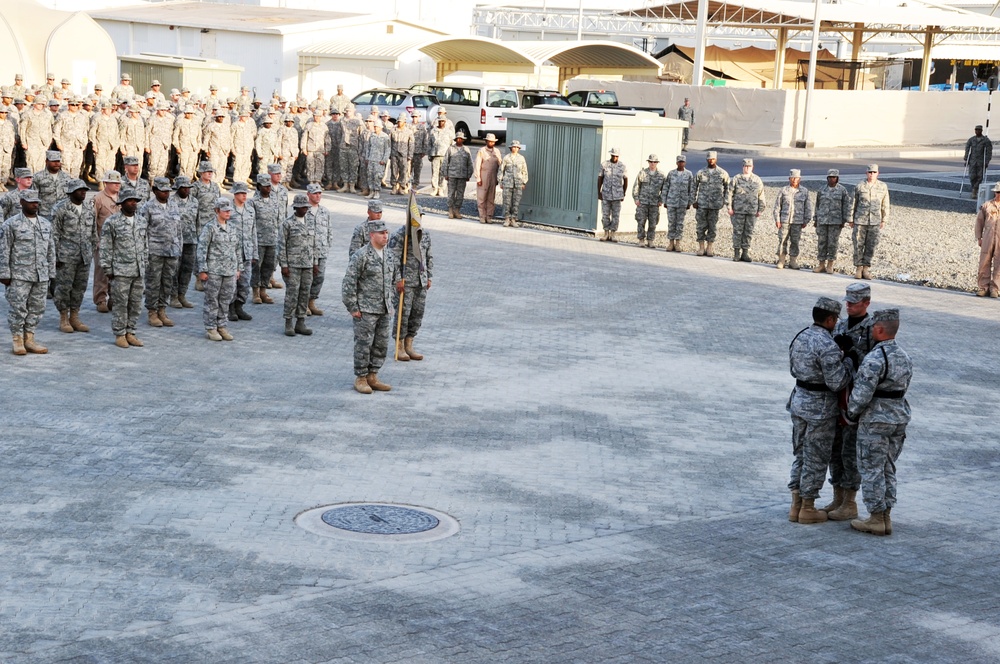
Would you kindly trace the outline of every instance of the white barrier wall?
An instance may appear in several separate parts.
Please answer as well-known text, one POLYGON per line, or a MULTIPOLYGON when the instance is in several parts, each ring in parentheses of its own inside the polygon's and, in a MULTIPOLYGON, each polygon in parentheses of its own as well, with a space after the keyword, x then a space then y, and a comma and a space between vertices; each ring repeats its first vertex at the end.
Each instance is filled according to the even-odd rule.
MULTIPOLYGON (((839 91, 835 90, 814 90, 812 98, 813 114, 810 125, 810 144, 817 147, 928 145, 961 143, 971 136, 976 124, 986 124, 988 93, 981 92, 839 91)), ((669 84, 574 79, 567 82, 569 90, 594 89, 614 90, 623 105, 661 106, 674 118, 685 97, 690 97, 696 120, 689 139, 698 141, 790 147, 802 137, 805 90, 749 89, 669 84)), ((994 124, 1000 123, 1000 111, 994 124)), ((1000 108, 999 91, 996 101, 1000 108)))

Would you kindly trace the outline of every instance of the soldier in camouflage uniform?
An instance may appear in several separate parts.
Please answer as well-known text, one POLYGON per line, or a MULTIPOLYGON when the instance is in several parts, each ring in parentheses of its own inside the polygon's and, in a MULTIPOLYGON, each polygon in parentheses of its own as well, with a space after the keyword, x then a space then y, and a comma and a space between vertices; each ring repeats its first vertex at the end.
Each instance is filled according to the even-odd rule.
POLYGON ((912 364, 908 355, 895 341, 899 323, 899 309, 887 309, 874 312, 873 318, 872 337, 877 342, 861 364, 848 403, 846 416, 849 421, 857 422, 858 464, 862 479, 863 498, 870 515, 867 520, 856 519, 850 523, 853 529, 877 535, 892 535, 891 510, 896 502, 896 462, 901 453, 906 435, 906 427, 911 418, 910 406, 905 398, 912 376, 912 364))
POLYGON ((285 324, 285 335, 290 336, 312 334, 312 330, 305 326, 305 318, 308 313, 308 303, 313 278, 320 272, 316 255, 315 229, 306 218, 310 205, 307 194, 296 194, 293 201, 293 214, 288 216, 281 225, 278 249, 278 261, 286 286, 283 313, 285 324))
POLYGON ((276 163, 278 159, 280 151, 280 135, 277 129, 273 127, 273 119, 269 116, 264 116, 261 128, 258 130, 255 144, 255 148, 257 156, 257 170, 258 176, 262 174, 267 176, 266 168, 270 164, 276 163))
POLYGON ((72 178, 62 168, 62 157, 60 152, 56 150, 48 150, 45 156, 45 168, 34 174, 32 187, 39 192, 40 206, 39 213, 44 217, 51 220, 52 211, 56 204, 67 197, 66 186, 72 178))
POLYGON ((422 167, 422 161, 428 153, 430 133, 428 124, 424 122, 418 112, 414 111, 411 115, 413 123, 413 156, 410 163, 411 179, 411 184, 415 189, 420 187, 420 178, 422 167))
POLYGON ((389 135, 384 132, 382 123, 378 122, 371 123, 373 133, 369 139, 366 147, 365 156, 368 165, 366 186, 369 191, 368 197, 379 199, 386 167, 390 163, 391 149, 391 141, 389 135))
POLYGON ((96 214, 93 201, 85 201, 89 188, 82 180, 73 179, 66 183, 64 190, 68 197, 62 200, 55 206, 52 216, 52 226, 55 245, 56 263, 54 302, 60 314, 60 330, 65 333, 80 332, 89 332, 89 328, 79 319, 80 308, 87 287, 92 256, 98 241, 96 214))
POLYGON ((814 219, 817 233, 818 251, 818 266, 812 271, 818 273, 823 272, 834 273, 834 263, 837 256, 839 239, 842 228, 851 221, 852 209, 851 197, 844 186, 839 183, 839 169, 829 169, 827 177, 827 186, 819 189, 816 196, 814 219))
POLYGON ((252 167, 252 158, 257 132, 256 125, 250 121, 250 112, 246 110, 239 113, 237 121, 233 123, 231 128, 233 163, 233 183, 249 184, 252 167))
POLYGON ((234 338, 228 331, 228 309, 235 296, 236 285, 239 275, 238 251, 239 237, 227 223, 233 211, 233 205, 228 199, 219 197, 213 204, 215 218, 208 221, 201 230, 197 247, 197 259, 199 279, 204 285, 204 295, 203 318, 207 338, 214 341, 230 341, 234 338))
POLYGON ((983 135, 983 125, 976 125, 974 129, 974 136, 969 138, 965 146, 963 161, 966 165, 971 185, 971 194, 973 199, 977 199, 979 187, 983 180, 985 172, 992 158, 993 146, 989 137, 983 135))
POLYGON ((176 119, 173 130, 172 143, 177 152, 179 174, 186 176, 190 179, 196 177, 196 170, 198 163, 198 155, 201 145, 201 127, 199 122, 194 119, 194 106, 189 106, 184 109, 182 116, 176 119))
POLYGON ((148 174, 150 178, 165 176, 169 162, 171 142, 174 126, 174 118, 169 112, 170 107, 167 103, 162 102, 157 105, 155 115, 151 117, 146 126, 146 145, 148 174))
POLYGON ((89 118, 87 114, 81 110, 81 99, 74 98, 69 101, 66 111, 60 114, 54 129, 54 138, 58 149, 62 152, 63 164, 63 170, 73 178, 77 178, 81 176, 85 150, 88 142, 89 118))
POLYGON ((356 117, 353 105, 349 104, 345 111, 345 117, 341 120, 342 130, 342 141, 340 145, 340 171, 344 184, 338 191, 343 192, 355 193, 356 186, 359 176, 359 138, 362 121, 356 117))
POLYGON ((213 172, 219 174, 219 182, 225 180, 228 158, 232 148, 232 134, 226 122, 226 113, 219 109, 214 116, 214 120, 203 129, 202 148, 206 156, 211 163, 213 172))
MULTIPOLYGON (((432 285, 433 258, 429 231, 420 226, 410 228, 409 238, 404 237, 408 228, 404 225, 389 237, 388 247, 400 263, 404 289, 396 298, 397 302, 393 308, 400 313, 401 323, 399 333, 402 337, 402 345, 397 356, 400 361, 421 360, 425 357, 413 348, 414 338, 421 326, 425 310, 427 293, 432 285), (406 261, 403 265, 404 241, 406 242, 406 261)), ((399 342, 395 329, 392 336, 399 342)))
POLYGON ((233 184, 231 191, 233 195, 233 211, 228 222, 229 230, 237 235, 237 263, 239 274, 237 281, 235 296, 229 307, 229 320, 252 320, 252 316, 242 307, 250 298, 252 270, 253 265, 259 261, 255 207, 247 203, 248 188, 245 182, 238 181, 233 184))
POLYGON ((383 209, 380 201, 373 199, 368 201, 367 212, 367 218, 361 223, 357 225, 353 231, 350 243, 348 256, 349 258, 358 250, 368 243, 369 239, 369 226, 370 222, 382 219, 383 209))
POLYGON ((354 323, 354 356, 355 390, 369 395, 373 390, 389 391, 392 387, 380 381, 377 374, 384 363, 392 321, 393 291, 402 292, 404 283, 400 279, 399 260, 388 247, 388 230, 384 223, 380 220, 371 222, 369 229, 369 243, 353 254, 349 262, 342 284, 342 300, 354 323))
POLYGON ((648 167, 640 171, 633 185, 632 195, 636 208, 635 218, 637 223, 637 238, 639 246, 653 247, 656 229, 659 218, 659 208, 663 203, 663 190, 665 179, 663 173, 658 170, 658 155, 650 154, 647 160, 648 167))
POLYGON ((136 93, 134 88, 131 84, 131 79, 130 74, 124 72, 121 76, 121 82, 112 89, 111 96, 111 100, 124 100, 131 101, 134 97, 136 93))
MULTIPOLYGON (((830 483, 835 493, 831 503, 821 509, 827 513, 830 520, 841 521, 855 518, 858 514, 855 497, 861 480, 857 465, 857 450, 856 445, 857 427, 841 419, 837 422, 837 429, 832 446, 830 462, 830 483)), ((872 335, 872 316, 867 313, 870 302, 870 286, 866 283, 855 283, 847 286, 845 300, 848 317, 844 319, 839 319, 833 331, 835 342, 856 361, 855 369, 875 344, 872 335)), ((850 384, 842 393, 842 398, 850 395, 850 384)))
MULTIPOLYGON (((200 162, 198 170, 199 179, 195 182, 192 188, 192 195, 198 202, 198 213, 196 219, 196 228, 197 238, 201 237, 202 230, 207 223, 217 218, 217 212, 215 206, 221 194, 220 186, 212 179, 215 172, 210 161, 204 160, 200 162)), ((181 294, 186 293, 187 284, 182 273, 179 288, 181 294)), ((205 283, 200 277, 196 281, 195 290, 203 290, 205 283)), ((197 260, 195 260, 195 269, 197 272, 197 260)))
POLYGON ((728 173, 717 165, 717 151, 708 151, 707 156, 707 166, 696 173, 694 200, 693 206, 696 211, 696 227, 698 246, 697 256, 714 256, 714 244, 719 212, 729 199, 730 178, 728 173))
POLYGON ((13 162, 17 139, 16 130, 12 121, 8 120, 8 110, 4 107, 0 105, 0 186, 5 185, 12 175, 13 162))
POLYGON ((133 104, 128 109, 127 116, 119 121, 119 126, 121 138, 120 152, 123 157, 134 157, 141 160, 146 150, 146 134, 145 123, 140 116, 139 107, 133 104))
POLYGON ((271 176, 266 173, 260 173, 257 177, 257 186, 255 196, 249 201, 254 210, 257 239, 258 260, 252 263, 250 283, 253 291, 253 304, 272 304, 273 300, 266 291, 270 284, 276 264, 278 243, 281 224, 284 220, 286 211, 278 197, 272 194, 271 176))
POLYGON ((15 215, 21 211, 20 195, 22 191, 29 189, 35 190, 33 186, 33 174, 26 168, 14 168, 15 185, 14 189, 0 196, 0 222, 15 215))
POLYGON ((393 185, 392 194, 407 194, 409 190, 411 177, 410 170, 410 165, 414 152, 414 135, 407 122, 408 118, 405 112, 401 112, 398 117, 396 126, 391 132, 390 136, 391 152, 391 180, 393 185))
POLYGON ((455 131, 447 126, 444 116, 437 118, 436 126, 430 130, 428 140, 428 154, 431 164, 431 184, 434 196, 440 196, 447 183, 447 176, 441 171, 444 159, 455 138, 455 131))
POLYGON ((180 213, 181 227, 182 247, 169 304, 172 308, 193 308, 193 304, 186 299, 186 292, 190 279, 196 268, 196 255, 199 232, 198 224, 199 202, 197 198, 191 195, 192 185, 187 176, 180 175, 175 179, 174 186, 177 195, 172 198, 180 213))
POLYGON ((102 176, 115 167, 115 162, 121 143, 121 134, 119 130, 117 120, 112 114, 112 108, 110 103, 106 101, 100 104, 100 114, 95 116, 90 126, 89 137, 94 153, 95 165, 95 172, 102 176))
POLYGON ((25 153, 26 166, 33 172, 38 172, 43 168, 45 155, 53 139, 53 116, 45 107, 44 98, 38 97, 30 110, 22 115, 19 124, 20 142, 24 149, 25 153))
POLYGON ((330 137, 330 149, 325 162, 325 170, 324 177, 326 184, 325 189, 332 190, 338 189, 338 183, 342 182, 340 174, 340 146, 342 142, 342 136, 343 128, 340 123, 341 115, 340 111, 333 108, 330 112, 331 118, 326 122, 328 132, 330 137))
POLYGON ((112 304, 112 330, 116 338, 115 345, 121 348, 132 346, 142 347, 143 343, 135 335, 137 320, 142 304, 145 271, 148 263, 148 245, 146 221, 135 213, 142 197, 132 189, 122 189, 117 200, 121 210, 105 221, 101 232, 100 247, 100 264, 110 283, 110 297, 112 304))
POLYGON ((878 164, 868 165, 867 180, 856 185, 854 195, 854 211, 852 223, 853 233, 855 279, 870 279, 871 275, 869 270, 874 253, 877 247, 880 231, 884 226, 890 210, 889 192, 887 186, 878 179, 878 164))
POLYGON ((133 189, 140 197, 140 201, 144 202, 150 198, 151 194, 151 190, 149 181, 141 177, 140 172, 141 161, 139 157, 130 155, 123 158, 124 170, 122 181, 122 189, 133 189))
POLYGON ((668 173, 665 180, 663 191, 663 203, 667 211, 668 220, 667 251, 681 251, 681 244, 685 215, 694 200, 694 176, 692 172, 686 169, 686 156, 682 154, 676 157, 676 168, 668 173))
POLYGON ((728 191, 728 205, 733 231, 733 239, 734 261, 751 262, 749 251, 753 232, 756 220, 765 209, 764 183, 753 171, 753 160, 748 158, 743 160, 742 172, 731 179, 728 191))
POLYGON ((5 286, 8 305, 8 323, 12 334, 13 344, 12 352, 16 355, 24 355, 28 352, 42 354, 47 353, 47 348, 35 342, 34 334, 44 310, 49 279, 56 273, 55 243, 50 222, 39 214, 39 199, 36 190, 28 189, 19 193, 21 212, 8 218, 0 228, 0 282, 5 286))
POLYGON ((627 169, 624 163, 620 161, 620 151, 616 148, 611 148, 609 159, 602 163, 598 176, 598 199, 601 203, 602 211, 602 225, 604 232, 601 241, 617 242, 615 234, 618 228, 620 219, 621 203, 624 198, 628 183, 627 169))
POLYGON ((463 132, 457 131, 455 135, 455 144, 448 148, 443 160, 441 171, 442 177, 446 178, 448 183, 448 196, 449 218, 461 218, 461 208, 463 204, 466 186, 468 181, 473 175, 473 163, 469 148, 463 145, 465 137, 463 132))
POLYGON ((171 196, 172 188, 168 178, 161 176, 154 179, 153 188, 153 197, 139 207, 137 215, 147 227, 148 249, 148 260, 145 275, 145 304, 148 314, 149 325, 153 327, 173 327, 174 323, 167 315, 166 308, 171 298, 176 278, 176 273, 183 247, 183 222, 175 197, 171 196))
POLYGON ((499 170, 498 177, 502 190, 502 198, 504 209, 504 226, 516 227, 518 222, 520 201, 529 179, 529 175, 525 158, 520 153, 524 146, 515 140, 509 145, 510 153, 503 158, 499 170))
POLYGON ((785 264, 785 257, 789 257, 788 267, 796 271, 800 267, 797 260, 802 229, 814 216, 812 201, 808 189, 800 186, 801 176, 799 169, 790 169, 789 184, 781 189, 775 201, 772 212, 779 237, 777 269, 782 269, 785 264))
POLYGON ((792 421, 793 462, 788 487, 792 494, 792 503, 789 515, 789 521, 805 524, 821 523, 827 520, 827 514, 815 508, 815 502, 824 481, 839 412, 836 394, 848 385, 853 367, 851 360, 846 358, 830 334, 837 322, 841 308, 840 302, 821 296, 813 309, 813 325, 799 332, 789 346, 790 371, 796 382, 786 406, 792 421))
POLYGON ((325 166, 326 157, 331 148, 329 130, 323 119, 322 111, 317 109, 313 115, 313 121, 307 124, 300 140, 300 148, 302 153, 307 159, 307 179, 310 184, 321 184, 325 166))
POLYGON ((295 119, 291 114, 285 113, 282 118, 284 126, 279 129, 280 143, 278 159, 282 168, 282 181, 292 187, 292 175, 296 160, 299 153, 299 133, 295 126, 295 119))
POLYGON ((306 216, 306 221, 314 232, 315 246, 314 257, 318 269, 313 278, 310 288, 308 307, 309 315, 321 316, 325 313, 315 305, 325 281, 325 270, 330 247, 332 243, 332 224, 329 211, 320 204, 322 197, 322 186, 311 183, 307 188, 307 197, 310 207, 306 216))

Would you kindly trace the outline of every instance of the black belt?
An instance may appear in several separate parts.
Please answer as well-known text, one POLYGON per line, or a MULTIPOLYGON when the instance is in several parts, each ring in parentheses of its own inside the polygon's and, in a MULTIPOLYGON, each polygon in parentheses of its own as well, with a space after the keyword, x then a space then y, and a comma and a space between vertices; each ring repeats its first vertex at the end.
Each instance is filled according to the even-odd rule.
POLYGON ((825 383, 812 383, 796 379, 796 386, 809 391, 818 392, 831 392, 830 388, 825 383))
POLYGON ((905 390, 894 391, 884 390, 877 390, 873 393, 875 398, 892 399, 897 399, 905 397, 905 390))

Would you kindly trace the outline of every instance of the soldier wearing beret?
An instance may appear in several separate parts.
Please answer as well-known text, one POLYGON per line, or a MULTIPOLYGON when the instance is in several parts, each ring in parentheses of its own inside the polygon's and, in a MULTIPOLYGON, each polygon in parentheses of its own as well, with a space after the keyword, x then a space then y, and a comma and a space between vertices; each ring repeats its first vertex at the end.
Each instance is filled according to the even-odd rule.
POLYGON ((52 222, 56 256, 56 268, 54 302, 60 314, 60 330, 65 333, 89 332, 89 328, 79 319, 79 312, 88 282, 93 253, 99 242, 96 220, 96 213, 93 200, 85 201, 89 188, 82 180, 73 179, 66 184, 65 191, 68 196, 57 204, 53 213, 52 222))
POLYGON ((237 280, 239 276, 238 249, 239 237, 227 223, 233 211, 233 205, 227 198, 218 197, 214 204, 215 218, 205 224, 200 233, 197 249, 197 259, 199 279, 204 285, 203 321, 206 329, 206 337, 212 341, 233 340, 233 336, 227 331, 229 306, 235 296, 237 280))
POLYGON ((49 279, 56 273, 55 245, 50 222, 38 213, 40 203, 37 191, 28 188, 19 193, 21 212, 7 219, 0 228, 0 281, 5 286, 8 305, 8 322, 13 342, 13 355, 24 355, 28 352, 43 355, 48 349, 35 341, 34 334, 44 310, 49 279))
POLYGON ((147 222, 136 213, 142 196, 133 189, 123 189, 117 198, 120 211, 104 221, 100 242, 100 265, 109 281, 112 316, 112 330, 116 338, 115 345, 121 348, 132 346, 142 347, 143 343, 136 337, 136 326, 143 299, 144 277, 148 262, 147 222))

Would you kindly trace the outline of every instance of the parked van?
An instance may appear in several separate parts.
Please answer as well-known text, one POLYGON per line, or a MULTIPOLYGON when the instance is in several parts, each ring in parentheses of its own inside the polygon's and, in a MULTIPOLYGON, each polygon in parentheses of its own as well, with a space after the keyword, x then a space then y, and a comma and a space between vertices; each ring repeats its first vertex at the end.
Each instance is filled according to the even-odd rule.
POLYGON ((472 83, 426 82, 412 85, 409 90, 434 93, 442 107, 446 108, 448 117, 454 123, 456 130, 463 130, 467 137, 474 137, 482 139, 489 133, 495 134, 501 142, 506 138, 506 120, 502 113, 520 108, 517 86, 512 86, 472 83))

